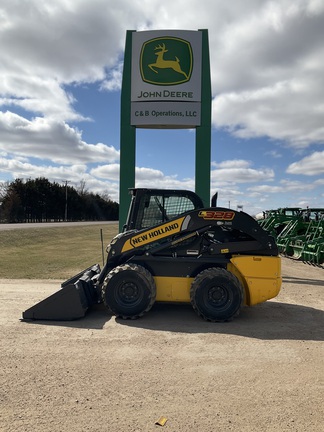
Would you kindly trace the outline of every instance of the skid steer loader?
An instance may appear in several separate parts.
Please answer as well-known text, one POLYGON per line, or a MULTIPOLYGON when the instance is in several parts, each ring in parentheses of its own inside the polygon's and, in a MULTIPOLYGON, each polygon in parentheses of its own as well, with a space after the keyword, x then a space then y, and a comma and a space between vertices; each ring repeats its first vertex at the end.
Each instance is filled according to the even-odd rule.
POLYGON ((171 302, 190 303, 195 311, 206 320, 214 322, 228 321, 237 316, 243 304, 251 306, 275 297, 279 292, 281 285, 281 264, 275 240, 251 217, 242 211, 238 212, 227 208, 216 207, 216 200, 214 196, 210 208, 204 208, 201 200, 194 192, 181 190, 139 189, 130 189, 132 198, 126 223, 121 233, 113 238, 107 248, 107 260, 102 270, 97 263, 61 284, 60 290, 39 303, 23 312, 23 319, 60 320, 71 320, 83 317, 88 309, 94 304, 103 302, 109 312, 124 319, 136 319, 149 311, 155 302, 171 302))

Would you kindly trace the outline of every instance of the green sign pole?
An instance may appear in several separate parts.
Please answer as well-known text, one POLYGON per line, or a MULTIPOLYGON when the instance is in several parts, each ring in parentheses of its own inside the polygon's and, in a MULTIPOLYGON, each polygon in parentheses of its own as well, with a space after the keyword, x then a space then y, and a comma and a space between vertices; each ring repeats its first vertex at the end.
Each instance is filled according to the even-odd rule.
POLYGON ((119 231, 120 233, 126 221, 131 197, 130 197, 128 189, 134 187, 135 187, 135 172, 136 150, 136 128, 131 125, 131 70, 132 48, 132 35, 133 31, 128 30, 126 34, 126 38, 124 62, 123 73, 121 97, 121 118, 120 141, 120 173, 119 196, 119 231))
POLYGON ((208 35, 208 30, 200 30, 202 33, 202 82, 201 91, 202 95, 201 104, 201 125, 196 128, 196 154, 195 177, 195 191, 201 198, 207 208, 210 204, 210 182, 211 160, 211 104, 212 100, 211 91, 210 65, 208 35))

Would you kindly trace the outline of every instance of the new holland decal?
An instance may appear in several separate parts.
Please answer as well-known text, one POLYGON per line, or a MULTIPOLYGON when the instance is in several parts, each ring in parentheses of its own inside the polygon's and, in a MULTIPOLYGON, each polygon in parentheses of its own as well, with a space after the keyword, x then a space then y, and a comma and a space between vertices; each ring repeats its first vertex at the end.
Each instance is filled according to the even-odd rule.
POLYGON ((134 248, 139 247, 157 240, 179 233, 181 231, 183 220, 184 222, 185 217, 180 218, 172 221, 173 222, 166 223, 158 227, 153 228, 146 231, 143 231, 139 234, 132 237, 126 241, 122 249, 122 253, 123 252, 130 250, 134 248))

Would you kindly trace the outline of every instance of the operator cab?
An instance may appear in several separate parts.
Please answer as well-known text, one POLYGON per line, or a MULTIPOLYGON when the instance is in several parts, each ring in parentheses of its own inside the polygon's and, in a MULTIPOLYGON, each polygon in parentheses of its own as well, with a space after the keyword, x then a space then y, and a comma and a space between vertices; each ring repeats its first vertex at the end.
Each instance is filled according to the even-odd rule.
POLYGON ((172 190, 137 188, 131 188, 130 191, 132 198, 130 207, 126 223, 123 228, 123 231, 135 230, 139 230, 151 227, 168 221, 186 212, 205 207, 204 206, 202 201, 198 195, 191 191, 185 190, 172 190))

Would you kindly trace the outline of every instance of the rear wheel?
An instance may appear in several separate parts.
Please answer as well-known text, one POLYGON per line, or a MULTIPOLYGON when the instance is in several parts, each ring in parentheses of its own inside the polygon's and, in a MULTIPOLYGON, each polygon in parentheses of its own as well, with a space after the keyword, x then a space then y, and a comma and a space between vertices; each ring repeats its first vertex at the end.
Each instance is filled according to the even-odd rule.
POLYGON ((233 274, 222 268, 209 268, 198 274, 191 285, 190 295, 191 303, 195 311, 203 318, 208 321, 217 322, 229 321, 239 314, 243 299, 243 289, 238 279, 233 274))
POLYGON ((150 310, 155 301, 156 295, 156 288, 154 280, 150 272, 143 267, 136 264, 124 264, 115 268, 108 273, 103 284, 102 294, 104 303, 108 309, 118 316, 124 319, 135 319, 140 317, 146 312, 150 310))

